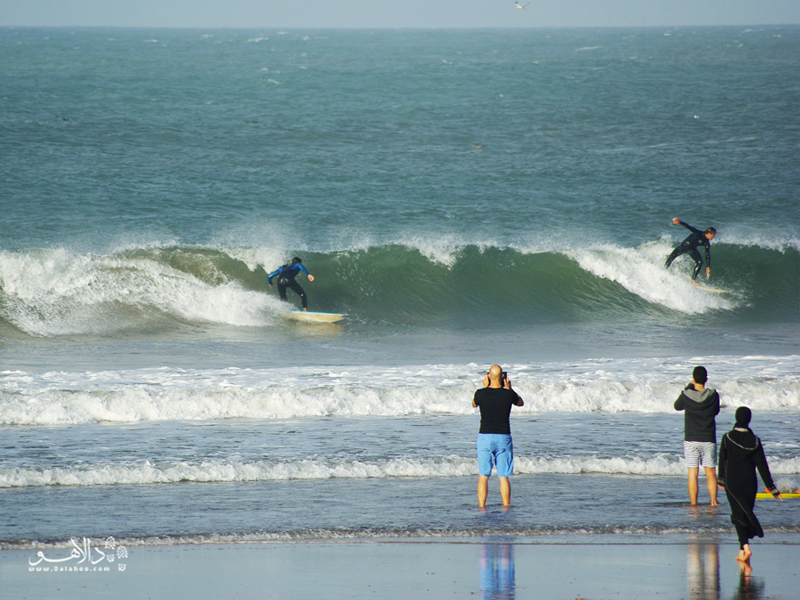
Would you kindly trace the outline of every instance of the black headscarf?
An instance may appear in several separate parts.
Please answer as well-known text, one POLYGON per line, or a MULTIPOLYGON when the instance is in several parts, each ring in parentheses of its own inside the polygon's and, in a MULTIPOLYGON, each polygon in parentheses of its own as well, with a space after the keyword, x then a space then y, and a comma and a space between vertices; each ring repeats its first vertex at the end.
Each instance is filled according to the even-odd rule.
POLYGON ((737 409, 735 415, 735 426, 741 428, 747 428, 751 420, 752 416, 751 410, 747 407, 743 406, 737 409))

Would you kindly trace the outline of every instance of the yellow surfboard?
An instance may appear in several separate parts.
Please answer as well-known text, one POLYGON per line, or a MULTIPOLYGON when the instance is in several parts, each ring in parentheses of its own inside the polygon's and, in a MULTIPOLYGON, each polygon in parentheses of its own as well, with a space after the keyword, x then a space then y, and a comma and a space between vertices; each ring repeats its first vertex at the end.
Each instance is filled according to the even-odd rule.
MULTIPOLYGON (((781 497, 785 499, 793 499, 800 498, 800 493, 781 493, 781 497)), ((756 496, 757 499, 775 499, 771 493, 757 493, 756 496)))

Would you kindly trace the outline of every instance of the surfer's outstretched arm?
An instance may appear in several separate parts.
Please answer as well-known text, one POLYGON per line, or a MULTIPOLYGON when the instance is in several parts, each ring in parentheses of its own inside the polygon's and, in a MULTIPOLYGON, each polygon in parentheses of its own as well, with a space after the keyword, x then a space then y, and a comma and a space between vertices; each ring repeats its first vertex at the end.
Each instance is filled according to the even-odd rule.
POLYGON ((314 276, 310 274, 310 272, 300 263, 299 263, 294 266, 297 267, 297 268, 308 276, 309 281, 313 282, 314 280, 314 276))
POLYGON ((673 219, 673 223, 676 224, 682 225, 693 233, 698 234, 703 234, 703 231, 700 230, 680 220, 680 219, 676 217, 674 218, 673 219))

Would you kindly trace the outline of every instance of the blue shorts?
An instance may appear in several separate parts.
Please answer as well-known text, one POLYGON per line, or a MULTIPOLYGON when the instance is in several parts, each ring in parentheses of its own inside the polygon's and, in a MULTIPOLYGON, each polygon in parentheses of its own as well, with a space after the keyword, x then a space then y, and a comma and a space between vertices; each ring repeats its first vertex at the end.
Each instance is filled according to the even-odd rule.
POLYGON ((512 475, 513 471, 513 445, 511 435, 507 434, 479 434, 477 440, 477 449, 479 474, 486 477, 490 476, 492 471, 492 467, 496 466, 497 473, 498 477, 508 477, 512 475))

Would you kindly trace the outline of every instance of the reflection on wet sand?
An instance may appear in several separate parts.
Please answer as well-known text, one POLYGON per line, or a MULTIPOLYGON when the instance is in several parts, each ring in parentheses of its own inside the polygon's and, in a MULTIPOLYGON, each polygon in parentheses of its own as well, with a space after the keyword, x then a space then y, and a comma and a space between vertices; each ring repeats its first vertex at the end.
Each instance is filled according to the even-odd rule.
POLYGON ((515 600, 515 573, 514 548, 512 544, 496 543, 485 543, 480 545, 479 573, 481 600, 515 600))
POLYGON ((762 579, 751 576, 752 570, 751 565, 737 561, 740 568, 739 584, 735 594, 732 596, 732 600, 760 600, 765 598, 764 591, 765 585, 762 579))
MULTIPOLYGON (((720 600, 721 596, 719 556, 718 544, 697 542, 689 544, 687 550, 687 583, 688 597, 692 600, 720 600)), ((740 570, 738 586, 731 600, 761 600, 765 598, 764 593, 765 584, 760 578, 752 577, 752 569, 750 565, 737 561, 740 570)))
POLYGON ((687 550, 687 585, 688 595, 691 600, 720 600, 720 578, 718 546, 713 544, 690 543, 687 550))

